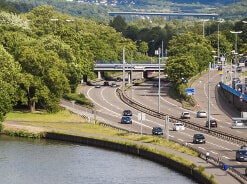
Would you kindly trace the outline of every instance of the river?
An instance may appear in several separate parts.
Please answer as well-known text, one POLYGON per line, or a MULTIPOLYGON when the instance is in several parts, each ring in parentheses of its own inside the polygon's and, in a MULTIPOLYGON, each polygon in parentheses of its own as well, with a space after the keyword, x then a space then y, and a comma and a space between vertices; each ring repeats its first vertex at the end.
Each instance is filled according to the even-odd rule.
POLYGON ((74 144, 65 142, 49 140, 35 140, 31 139, 10 137, 1 135, 0 138, 0 182, 6 184, 155 184, 159 183, 170 184, 197 184, 194 181, 168 168, 144 159, 135 156, 104 149, 101 149, 84 145, 74 144))

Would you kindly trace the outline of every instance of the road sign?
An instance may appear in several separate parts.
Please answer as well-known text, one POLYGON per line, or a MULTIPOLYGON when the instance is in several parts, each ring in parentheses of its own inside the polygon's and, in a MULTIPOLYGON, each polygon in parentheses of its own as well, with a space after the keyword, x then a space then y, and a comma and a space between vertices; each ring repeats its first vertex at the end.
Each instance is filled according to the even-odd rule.
POLYGON ((186 95, 194 95, 194 93, 195 89, 193 88, 186 88, 186 95))
POLYGON ((138 121, 146 120, 145 119, 145 113, 138 113, 138 121))

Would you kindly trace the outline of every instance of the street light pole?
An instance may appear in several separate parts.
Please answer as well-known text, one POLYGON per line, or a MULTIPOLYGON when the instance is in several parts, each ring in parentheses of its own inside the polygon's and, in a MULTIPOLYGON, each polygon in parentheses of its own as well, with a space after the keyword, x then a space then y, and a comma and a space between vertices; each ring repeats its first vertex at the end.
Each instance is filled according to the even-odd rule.
POLYGON ((203 21, 203 37, 205 37, 205 32, 204 25, 205 27, 205 22, 209 21, 209 19, 205 19, 201 20, 203 21))
POLYGON ((49 19, 54 22, 55 22, 55 30, 54 28, 55 31, 54 32, 56 33, 56 22, 59 20, 56 18, 54 19, 49 19))
POLYGON ((237 34, 239 34, 243 32, 241 31, 229 31, 233 34, 235 34, 235 53, 239 53, 237 51, 237 34))
MULTIPOLYGON (((217 35, 218 39, 217 48, 217 54, 218 58, 217 59, 219 64, 220 58, 220 53, 219 40, 219 27, 220 23, 224 22, 223 18, 222 20, 221 18, 218 22, 217 20, 218 24, 218 31, 217 35)), ((221 82, 223 82, 223 75, 222 73, 221 82)), ((223 72, 223 63, 221 63, 221 66, 223 72)))
POLYGON ((160 114, 160 50, 162 49, 158 48, 158 53, 159 57, 158 55, 159 59, 159 69, 158 76, 159 80, 158 89, 158 111, 160 114))
MULTIPOLYGON (((237 35, 242 33, 242 31, 229 31, 233 34, 235 34, 235 50, 234 55, 235 53, 235 60, 234 58, 235 61, 235 65, 236 63, 238 51, 237 53, 237 35)), ((235 68, 235 74, 234 74, 236 78, 236 66, 235 68)), ((231 85, 232 85, 232 84, 231 83, 231 85)))
POLYGON ((123 75, 122 78, 123 76, 122 85, 123 85, 122 88, 123 92, 125 88, 125 46, 123 49, 123 65, 122 63, 123 69, 122 67, 123 71, 123 75))
POLYGON ((211 62, 209 62, 208 75, 208 126, 209 130, 211 125, 210 124, 210 113, 211 115, 210 108, 210 76, 211 62))

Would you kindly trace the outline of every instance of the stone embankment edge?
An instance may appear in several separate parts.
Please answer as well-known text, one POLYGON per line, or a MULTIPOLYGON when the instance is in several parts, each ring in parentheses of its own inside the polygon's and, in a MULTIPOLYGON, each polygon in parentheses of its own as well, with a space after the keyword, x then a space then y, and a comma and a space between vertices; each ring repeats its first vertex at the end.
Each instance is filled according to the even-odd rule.
POLYGON ((159 154, 143 149, 142 148, 137 146, 118 143, 100 139, 80 136, 64 134, 60 133, 47 132, 45 135, 45 138, 48 139, 58 140, 77 143, 84 144, 92 146, 104 148, 122 152, 135 155, 152 161, 177 171, 193 179, 201 184, 213 184, 213 182, 205 175, 204 175, 199 171, 191 167, 184 165, 181 163, 159 154))

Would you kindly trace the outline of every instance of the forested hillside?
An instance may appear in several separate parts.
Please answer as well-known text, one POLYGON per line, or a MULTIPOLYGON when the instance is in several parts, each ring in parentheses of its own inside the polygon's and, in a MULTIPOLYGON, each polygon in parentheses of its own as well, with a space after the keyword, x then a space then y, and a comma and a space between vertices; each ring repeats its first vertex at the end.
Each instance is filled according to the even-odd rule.
MULTIPOLYGON (((230 20, 239 20, 240 17, 247 17, 247 12, 245 7, 247 6, 247 0, 215 0, 217 1, 210 0, 208 1, 200 0, 140 0, 112 1, 114 0, 102 1, 98 0, 96 4, 94 0, 81 1, 73 0, 75 1, 59 0, 0 0, 0 4, 3 4, 3 2, 8 2, 12 3, 13 7, 17 13, 21 12, 25 12, 29 11, 35 7, 46 4, 52 5, 56 10, 60 12, 67 13, 73 16, 81 16, 93 19, 99 22, 108 22, 110 18, 107 12, 114 11, 139 11, 162 12, 190 12, 211 13, 215 13, 219 14, 219 17, 230 20)), ((4 6, 0 6, 0 9, 6 10, 4 6)))

